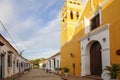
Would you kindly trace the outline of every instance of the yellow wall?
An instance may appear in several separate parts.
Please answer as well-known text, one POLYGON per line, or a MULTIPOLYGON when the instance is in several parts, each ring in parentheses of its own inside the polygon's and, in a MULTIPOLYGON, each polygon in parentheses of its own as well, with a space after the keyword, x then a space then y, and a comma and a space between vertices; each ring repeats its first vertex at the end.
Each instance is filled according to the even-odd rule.
MULTIPOLYGON (((70 26, 75 28, 73 30, 73 31, 68 27, 66 27, 66 31, 64 32, 61 32, 62 35, 66 35, 64 33, 66 32, 67 38, 69 37, 67 36, 72 37, 70 41, 65 41, 67 39, 65 39, 66 37, 61 37, 62 44, 61 46, 61 67, 65 67, 66 66, 70 68, 70 74, 73 74, 73 70, 72 65, 74 62, 76 66, 75 75, 78 76, 79 76, 81 72, 81 61, 80 57, 81 59, 80 52, 81 54, 80 49, 81 51, 80 43, 79 39, 85 35, 84 24, 84 17, 88 18, 90 16, 97 11, 99 5, 104 3, 104 1, 107 1, 105 0, 93 0, 93 5, 94 9, 92 11, 91 9, 91 5, 90 0, 88 0, 87 4, 86 4, 85 8, 82 9, 85 9, 81 11, 82 14, 81 15, 77 25, 79 26, 73 25, 70 26), (74 54, 74 58, 69 55, 72 53, 74 54), (70 34, 68 36, 67 32, 67 30, 70 34), (74 34, 73 34, 69 32, 74 32, 74 34), (63 43, 64 43, 66 44, 63 45, 63 43), (62 41, 63 39, 64 41, 62 41)), ((116 51, 119 49, 120 49, 120 34, 119 36, 120 32, 120 0, 108 0, 110 1, 103 6, 103 4, 102 7, 102 22, 101 26, 105 24, 110 24, 109 31, 110 29, 110 54, 111 64, 115 63, 120 64, 120 56, 116 55, 116 51)))
POLYGON ((103 24, 108 23, 110 24, 110 46, 111 60, 111 64, 115 63, 120 64, 120 56, 116 55, 116 52, 119 48, 120 50, 120 34, 119 36, 120 32, 120 9, 119 11, 120 5, 120 0, 111 0, 111 1, 108 6, 104 8, 102 14, 103 12, 103 24))
MULTIPOLYGON (((78 0, 79 1, 75 1, 76 3, 80 3, 79 7, 75 5, 71 5, 69 2, 69 0, 68 1, 68 3, 64 2, 68 5, 64 7, 64 5, 62 9, 65 10, 66 10, 66 12, 61 10, 61 14, 65 14, 63 15, 61 15, 61 19, 65 18, 63 19, 67 21, 62 22, 62 19, 61 22, 61 54, 60 52, 61 56, 61 67, 68 67, 70 70, 70 74, 74 75, 73 74, 73 64, 75 64, 75 75, 79 76, 81 71, 80 70, 80 64, 81 66, 80 61, 80 56, 79 51, 80 53, 80 48, 79 41, 77 40, 73 41, 75 40, 71 40, 76 27, 75 27, 77 23, 78 19, 77 21, 76 14, 76 12, 79 12, 79 17, 80 15, 80 10, 81 12, 80 6, 81 8, 81 2, 78 0), (71 21, 70 15, 70 11, 72 10, 73 12, 73 18, 71 21), (67 20, 65 17, 63 16, 67 16, 67 20), (71 56, 72 53, 74 57, 71 56), (67 10, 65 9, 66 7, 67 9, 67 10), (67 15, 66 13, 67 11, 67 15), (77 49, 76 47, 77 45, 77 49)), ((74 2, 73 0, 70 1, 73 1, 74 2)))

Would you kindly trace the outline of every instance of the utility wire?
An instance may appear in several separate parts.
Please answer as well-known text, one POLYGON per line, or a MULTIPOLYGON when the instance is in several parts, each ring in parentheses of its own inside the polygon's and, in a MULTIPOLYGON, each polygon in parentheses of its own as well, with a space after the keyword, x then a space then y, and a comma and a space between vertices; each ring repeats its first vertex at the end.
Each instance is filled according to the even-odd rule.
POLYGON ((20 50, 18 46, 16 44, 8 31, 0 19, 0 22, 3 28, 8 35, 9 37, 12 41, 15 46, 19 51, 20 53, 20 50))

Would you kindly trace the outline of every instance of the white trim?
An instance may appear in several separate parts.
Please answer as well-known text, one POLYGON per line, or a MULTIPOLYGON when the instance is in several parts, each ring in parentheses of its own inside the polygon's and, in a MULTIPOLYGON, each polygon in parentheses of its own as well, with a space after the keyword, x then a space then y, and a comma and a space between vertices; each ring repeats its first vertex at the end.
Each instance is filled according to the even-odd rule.
POLYGON ((95 17, 95 16, 99 14, 100 16, 100 25, 102 22, 102 14, 101 5, 99 3, 98 9, 95 11, 97 12, 95 12, 90 16, 87 18, 90 20, 95 17))
POLYGON ((84 5, 82 9, 78 20, 77 23, 79 23, 82 15, 86 7, 89 0, 87 0, 84 5))
POLYGON ((85 39, 89 36, 91 36, 96 35, 96 34, 109 28, 109 24, 106 24, 101 27, 98 27, 98 28, 92 31, 81 38, 79 40, 81 41, 85 39), (104 27, 103 28, 103 26, 104 26, 104 27))
POLYGON ((101 50, 102 58, 101 56, 102 60, 102 69, 106 68, 105 67, 105 66, 109 66, 110 64, 110 48, 109 33, 109 26, 111 25, 108 24, 107 24, 103 25, 103 26, 96 29, 89 33, 84 36, 85 37, 80 38, 80 43, 81 47, 80 51, 81 49, 81 66, 82 70, 81 68, 82 72, 81 70, 81 76, 84 76, 92 74, 90 72, 90 56, 89 51, 92 44, 97 41, 101 44, 102 49, 101 50), (106 40, 107 41, 103 41, 104 37, 106 40), (89 36, 89 41, 88 39, 89 36))
POLYGON ((84 22, 85 34, 89 33, 91 31, 90 26, 90 20, 88 19, 84 16, 84 22))
POLYGON ((90 0, 90 1, 91 10, 90 8, 91 12, 90 10, 91 14, 94 10, 95 9, 93 5, 93 0, 90 0))
POLYGON ((104 1, 101 5, 103 6, 109 2, 109 0, 104 0, 104 1))
POLYGON ((87 18, 84 16, 84 22, 85 26, 84 24, 85 30, 85 34, 89 33, 91 31, 90 27, 91 29, 90 24, 90 20, 92 19, 99 14, 99 20, 100 18, 99 22, 100 20, 100 24, 102 24, 102 17, 101 4, 99 3, 98 9, 95 11, 97 12, 95 12, 90 16, 87 18))

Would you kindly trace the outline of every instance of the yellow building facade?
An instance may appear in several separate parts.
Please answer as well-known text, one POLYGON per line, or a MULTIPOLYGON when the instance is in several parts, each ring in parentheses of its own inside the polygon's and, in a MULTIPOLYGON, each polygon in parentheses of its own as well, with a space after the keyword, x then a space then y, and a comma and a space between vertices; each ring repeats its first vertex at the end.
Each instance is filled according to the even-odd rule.
POLYGON ((120 31, 120 25, 119 20, 120 22, 120 15, 119 17, 120 12, 119 7, 120 9, 120 0, 87 0, 85 1, 87 2, 83 3, 79 0, 66 0, 60 12, 61 16, 61 36, 60 34, 61 40, 60 39, 61 43, 61 67, 68 67, 70 70, 70 74, 73 75, 79 76, 94 75, 99 75, 103 74, 103 70, 105 67, 115 63, 118 64, 120 64, 120 35, 119 37, 120 31))

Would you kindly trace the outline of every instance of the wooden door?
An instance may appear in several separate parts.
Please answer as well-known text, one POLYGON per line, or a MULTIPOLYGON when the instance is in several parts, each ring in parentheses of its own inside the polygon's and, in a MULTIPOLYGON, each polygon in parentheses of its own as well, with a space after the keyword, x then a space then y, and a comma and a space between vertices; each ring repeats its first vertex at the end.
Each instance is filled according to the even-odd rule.
POLYGON ((94 42, 96 43, 93 43, 90 49, 90 67, 91 75, 101 75, 102 73, 102 65, 101 52, 101 44, 100 46, 99 42, 94 42))

